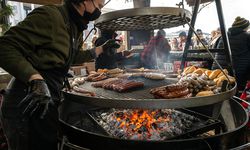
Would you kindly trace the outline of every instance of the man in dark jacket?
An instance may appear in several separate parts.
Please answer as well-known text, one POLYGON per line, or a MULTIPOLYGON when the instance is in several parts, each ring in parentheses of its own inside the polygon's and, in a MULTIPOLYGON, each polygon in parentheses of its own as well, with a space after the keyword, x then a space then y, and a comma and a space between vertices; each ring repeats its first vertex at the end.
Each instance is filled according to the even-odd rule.
MULTIPOLYGON (((237 17, 233 23, 231 28, 229 28, 228 35, 232 54, 233 64, 233 68, 235 71, 237 86, 239 92, 243 91, 246 84, 249 79, 250 81, 250 35, 247 31, 249 26, 249 21, 244 18, 238 17, 237 17)), ((221 54, 217 54, 215 57, 222 67, 226 68, 230 65, 228 65, 226 57, 221 54)), ((224 46, 222 38, 220 38, 220 40, 218 44, 218 48, 223 48, 224 46)), ((218 66, 214 65, 214 69, 218 68, 216 67, 218 66)))
POLYGON ((78 50, 82 43, 82 31, 86 29, 89 22, 97 19, 101 14, 101 10, 104 5, 104 0, 66 0, 62 6, 49 5, 40 7, 34 10, 21 22, 17 26, 13 27, 0 38, 0 66, 15 77, 11 81, 5 92, 3 93, 4 97, 1 110, 1 119, 4 130, 7 137, 10 150, 57 150, 57 142, 58 114, 57 107, 60 102, 61 96, 60 92, 63 87, 63 82, 69 68, 72 63, 78 63, 93 59, 102 53, 104 47, 113 46, 109 41, 103 45, 87 51, 78 50))
POLYGON ((247 82, 247 80, 250 80, 250 34, 248 33, 247 32, 249 25, 249 21, 244 18, 238 17, 237 17, 228 32, 229 40, 232 53, 233 62, 233 66, 235 70, 237 85, 238 83, 238 90, 242 91, 244 88, 247 82))

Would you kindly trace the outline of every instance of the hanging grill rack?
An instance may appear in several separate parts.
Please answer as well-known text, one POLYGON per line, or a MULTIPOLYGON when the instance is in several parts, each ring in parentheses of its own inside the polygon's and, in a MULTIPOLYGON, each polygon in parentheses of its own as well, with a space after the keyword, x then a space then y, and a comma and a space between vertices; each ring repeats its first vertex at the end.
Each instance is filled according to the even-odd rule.
POLYGON ((107 13, 102 15, 99 19, 95 21, 95 26, 101 29, 119 31, 143 30, 148 30, 159 29, 175 27, 186 24, 185 20, 182 19, 186 17, 186 20, 190 21, 191 17, 191 13, 187 10, 181 8, 169 7, 142 7, 144 8, 139 8, 120 10, 107 13))

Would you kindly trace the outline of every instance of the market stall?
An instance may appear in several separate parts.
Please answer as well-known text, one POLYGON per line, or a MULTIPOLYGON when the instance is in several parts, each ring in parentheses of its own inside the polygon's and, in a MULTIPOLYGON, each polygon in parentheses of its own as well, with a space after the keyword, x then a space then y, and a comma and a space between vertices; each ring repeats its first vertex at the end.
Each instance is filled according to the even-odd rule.
MULTIPOLYGON (((246 134, 245 130, 248 117, 241 105, 232 98, 236 91, 236 84, 226 70, 202 70, 202 68, 195 67, 191 69, 186 68, 181 74, 179 78, 167 78, 167 74, 162 73, 157 70, 148 70, 143 68, 133 69, 128 69, 100 70, 91 74, 87 77, 76 77, 70 82, 72 89, 63 91, 65 100, 61 108, 61 123, 64 133, 62 147, 66 146, 78 149, 84 148, 91 149, 99 149, 103 147, 110 149, 189 149, 228 149, 240 146, 246 143, 246 134), (194 127, 199 124, 199 128, 194 127), (230 85, 226 84, 230 81, 230 85), (208 81, 202 82, 207 79, 208 81)), ((156 8, 140 8, 116 11, 102 15, 96 22, 96 27, 101 28, 117 30, 149 30, 163 28, 169 28, 181 25, 188 24, 194 25, 196 16, 183 8, 160 7, 156 8)), ((190 5, 194 5, 198 6, 202 3, 209 2, 206 0, 203 1, 197 0, 195 1, 186 1, 190 5)), ((216 0, 216 4, 220 4, 220 0, 216 0)))
MULTIPOLYGON (((60 108, 60 123, 62 131, 61 148, 69 147, 76 150, 89 149, 122 149, 126 150, 149 149, 190 149, 196 149, 200 150, 211 149, 225 150, 241 146, 247 143, 245 130, 248 119, 248 115, 242 106, 232 98, 236 91, 237 84, 234 78, 228 74, 228 70, 211 70, 192 66, 183 70, 179 77, 169 78, 167 73, 160 72, 156 70, 142 68, 132 69, 122 69, 118 68, 110 70, 105 69, 90 73, 87 77, 78 76, 71 79, 69 88, 63 90, 64 100, 60 108)), ((162 7, 152 8, 148 7, 116 11, 102 15, 96 22, 96 27, 100 28, 118 30, 150 30, 162 28, 169 28, 187 24, 191 24, 190 28, 189 36, 192 35, 195 20, 197 13, 192 13, 181 7, 177 8, 169 7, 162 7)), ((195 12, 199 5, 210 0, 187 0, 188 5, 195 5, 195 12)), ((43 4, 54 3, 61 3, 61 1, 35 1, 35 3, 43 4)), ((184 53, 183 62, 186 61, 186 53, 184 53)), ((216 4, 220 4, 220 0, 215 0, 216 4)), ((221 13, 223 9, 219 6, 221 13)), ((26 0, 25 2, 34 2, 26 0)))

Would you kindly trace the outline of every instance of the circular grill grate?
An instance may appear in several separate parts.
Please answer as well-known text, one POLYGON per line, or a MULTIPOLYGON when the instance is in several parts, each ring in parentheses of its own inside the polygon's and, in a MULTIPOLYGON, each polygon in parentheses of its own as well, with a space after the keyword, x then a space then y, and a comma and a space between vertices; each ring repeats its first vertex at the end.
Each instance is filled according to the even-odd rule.
POLYGON ((171 7, 143 7, 145 8, 140 8, 130 9, 115 11, 108 13, 104 14, 95 22, 95 26, 99 28, 99 29, 112 30, 118 31, 143 30, 149 30, 167 28, 175 27, 186 24, 183 18, 185 17, 189 22, 191 17, 191 13, 188 11, 184 9, 171 7))

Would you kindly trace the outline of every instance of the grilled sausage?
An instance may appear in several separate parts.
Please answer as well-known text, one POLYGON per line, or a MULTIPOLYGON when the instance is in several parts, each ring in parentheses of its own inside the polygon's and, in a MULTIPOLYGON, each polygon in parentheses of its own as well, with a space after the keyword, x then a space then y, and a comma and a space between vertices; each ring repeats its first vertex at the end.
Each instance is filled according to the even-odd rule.
POLYGON ((112 87, 113 90, 117 91, 122 87, 127 84, 131 82, 132 81, 126 80, 121 80, 121 82, 116 84, 113 84, 112 87))
POLYGON ((157 95, 163 98, 169 99, 174 98, 179 98, 189 94, 190 93, 188 89, 188 88, 183 89, 185 90, 179 90, 170 92, 166 91, 159 91, 154 94, 157 95))
POLYGON ((142 82, 137 82, 133 81, 133 82, 126 84, 122 87, 121 88, 120 87, 118 91, 120 92, 124 92, 130 89, 142 87, 144 86, 144 83, 142 82))
POLYGON ((93 74, 90 74, 87 78, 86 80, 88 81, 92 81, 92 79, 99 76, 100 74, 101 73, 97 73, 93 74))
POLYGON ((185 83, 181 84, 174 84, 166 86, 165 90, 166 88, 166 91, 170 92, 182 90, 186 88, 187 88, 187 84, 183 84, 185 83))
POLYGON ((93 92, 88 91, 82 88, 75 86, 73 88, 74 91, 79 93, 86 94, 91 96, 95 96, 95 93, 93 92))
POLYGON ((99 75, 99 76, 92 78, 92 80, 93 82, 100 81, 108 78, 106 77, 108 76, 103 75, 99 75))

